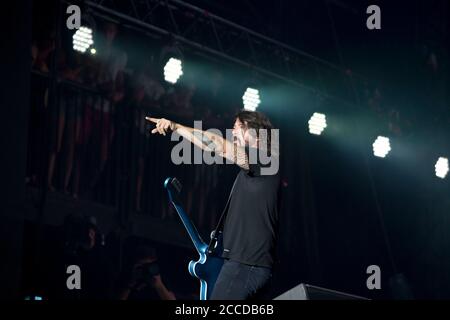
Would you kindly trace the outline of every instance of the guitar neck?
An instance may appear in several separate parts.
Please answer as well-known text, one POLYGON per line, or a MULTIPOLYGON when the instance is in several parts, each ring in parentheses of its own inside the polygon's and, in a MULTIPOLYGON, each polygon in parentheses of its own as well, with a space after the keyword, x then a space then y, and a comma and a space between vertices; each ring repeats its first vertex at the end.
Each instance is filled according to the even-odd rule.
POLYGON ((173 201, 171 201, 174 206, 188 233, 196 249, 199 253, 204 253, 207 247, 207 246, 201 237, 191 220, 181 206, 173 201))

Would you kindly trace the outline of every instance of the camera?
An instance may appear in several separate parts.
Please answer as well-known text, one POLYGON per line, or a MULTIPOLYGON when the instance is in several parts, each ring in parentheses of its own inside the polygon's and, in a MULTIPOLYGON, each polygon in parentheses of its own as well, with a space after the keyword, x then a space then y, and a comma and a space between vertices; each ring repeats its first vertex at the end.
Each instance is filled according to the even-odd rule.
POLYGON ((134 269, 132 277, 133 278, 135 283, 139 285, 140 284, 146 284, 151 285, 153 280, 153 276, 159 275, 160 272, 159 267, 156 261, 149 263, 145 263, 141 265, 140 265, 134 269))
POLYGON ((150 263, 146 263, 141 266, 142 270, 142 273, 144 277, 152 277, 157 275, 160 273, 158 264, 156 262, 152 262, 150 263))

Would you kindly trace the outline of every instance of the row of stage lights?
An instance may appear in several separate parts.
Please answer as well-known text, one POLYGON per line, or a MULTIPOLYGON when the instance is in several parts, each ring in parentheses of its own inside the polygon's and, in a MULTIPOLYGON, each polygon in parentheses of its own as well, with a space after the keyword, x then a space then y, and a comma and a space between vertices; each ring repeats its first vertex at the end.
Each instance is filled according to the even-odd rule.
MULTIPOLYGON (((182 74, 182 70, 181 61, 173 58, 171 58, 167 63, 164 69, 164 73, 167 81, 174 84, 182 74)), ((246 110, 255 111, 261 102, 259 95, 259 91, 253 88, 247 88, 242 98, 245 111, 246 110)), ((327 126, 326 116, 323 114, 315 112, 308 122, 310 134, 321 135, 327 126)), ((391 150, 390 141, 388 137, 378 136, 376 140, 372 144, 374 156, 384 158, 388 155, 391 150)), ((449 169, 448 159, 440 156, 435 165, 435 172, 436 176, 443 179, 447 176, 449 169)))
MULTIPOLYGON (((308 122, 310 134, 319 135, 324 131, 327 126, 326 117, 324 114, 318 113, 317 112, 313 114, 308 122)), ((390 141, 388 137, 378 136, 372 145, 373 149, 373 154, 377 157, 384 158, 388 155, 391 150, 390 141)), ((440 178, 444 179, 446 177, 449 170, 449 163, 447 158, 443 157, 439 157, 435 165, 435 175, 440 178)))
MULTIPOLYGON (((96 54, 96 50, 93 46, 94 43, 91 29, 87 27, 81 27, 73 34, 73 49, 82 53, 84 53, 90 48, 90 54, 96 54)), ((165 65, 164 68, 164 77, 166 81, 172 84, 175 84, 183 74, 182 60, 171 57, 165 65)), ((242 98, 243 100, 243 106, 245 110, 254 111, 257 109, 261 101, 258 90, 253 88, 247 88, 242 98)), ((323 114, 315 112, 308 122, 310 134, 321 135, 327 126, 326 116, 323 114)), ((378 136, 376 140, 372 143, 373 148, 373 152, 376 157, 385 158, 391 150, 390 142, 389 138, 382 136, 378 136)), ((442 179, 446 177, 449 170, 449 166, 448 159, 440 156, 435 165, 435 172, 436 176, 442 179)))
MULTIPOLYGON (((90 48, 89 52, 93 55, 96 54, 96 50, 94 46, 93 33, 92 29, 85 26, 81 26, 73 35, 73 49, 81 53, 86 53, 90 48)), ((166 81, 172 84, 175 84, 183 74, 182 61, 173 57, 171 57, 167 62, 164 67, 164 77, 166 81)), ((255 111, 260 103, 259 90, 251 88, 247 88, 242 98, 243 100, 243 105, 245 110, 255 111)))

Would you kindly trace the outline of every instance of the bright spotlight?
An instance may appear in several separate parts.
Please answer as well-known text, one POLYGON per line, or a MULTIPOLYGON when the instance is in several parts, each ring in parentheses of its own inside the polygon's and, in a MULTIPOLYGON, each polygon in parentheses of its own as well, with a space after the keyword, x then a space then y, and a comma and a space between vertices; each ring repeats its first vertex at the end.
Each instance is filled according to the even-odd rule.
POLYGON ((312 116, 308 122, 309 127, 309 131, 311 134, 320 135, 322 132, 327 126, 326 120, 326 116, 323 114, 315 112, 312 116))
POLYGON ((260 103, 259 91, 256 89, 251 88, 247 88, 242 98, 243 99, 244 109, 245 110, 251 111, 255 111, 260 103))
POLYGON ((168 62, 166 64, 164 68, 164 76, 166 81, 170 83, 175 84, 180 77, 183 73, 182 68, 182 61, 174 58, 170 58, 168 62))
POLYGON ((86 51, 94 42, 93 43, 92 29, 88 28, 89 27, 82 26, 74 33, 73 38, 73 49, 82 53, 86 52, 86 51))
POLYGON ((444 179, 446 176, 449 170, 448 158, 440 157, 436 163, 435 166, 435 172, 437 177, 444 179))
POLYGON ((91 48, 90 51, 91 54, 94 55, 96 54, 96 49, 95 48, 91 48))
POLYGON ((379 135, 373 144, 373 151, 375 156, 383 158, 389 153, 391 149, 390 145, 389 138, 381 136, 380 137, 379 135))

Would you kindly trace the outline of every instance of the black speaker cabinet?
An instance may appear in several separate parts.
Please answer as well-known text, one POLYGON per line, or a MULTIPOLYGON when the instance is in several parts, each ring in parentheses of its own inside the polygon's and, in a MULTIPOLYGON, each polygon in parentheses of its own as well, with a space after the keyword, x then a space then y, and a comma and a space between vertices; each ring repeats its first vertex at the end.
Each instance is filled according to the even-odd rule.
POLYGON ((367 298, 340 292, 332 290, 310 285, 306 284, 300 284, 295 287, 280 295, 273 300, 368 300, 367 298))

